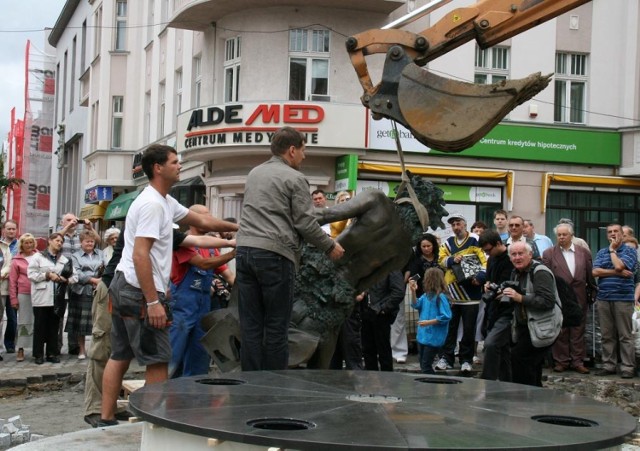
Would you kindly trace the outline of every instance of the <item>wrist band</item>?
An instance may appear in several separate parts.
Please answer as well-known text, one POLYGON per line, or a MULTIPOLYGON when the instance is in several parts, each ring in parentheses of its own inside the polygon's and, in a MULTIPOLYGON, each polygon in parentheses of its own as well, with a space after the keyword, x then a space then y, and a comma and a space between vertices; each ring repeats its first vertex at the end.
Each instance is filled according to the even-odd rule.
POLYGON ((146 303, 147 307, 155 305, 160 303, 160 301, 158 300, 154 300, 156 301, 146 303))

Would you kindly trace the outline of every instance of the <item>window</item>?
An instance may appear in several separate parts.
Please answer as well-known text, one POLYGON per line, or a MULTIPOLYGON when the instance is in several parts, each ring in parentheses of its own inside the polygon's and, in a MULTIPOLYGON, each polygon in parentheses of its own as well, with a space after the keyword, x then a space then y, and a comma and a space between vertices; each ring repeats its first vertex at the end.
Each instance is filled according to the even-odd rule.
POLYGON ((290 47, 289 90, 289 100, 301 100, 326 101, 330 100, 329 93, 329 65, 330 31, 323 30, 291 29, 290 34, 290 47))
POLYGON ((95 101, 91 108, 91 135, 90 133, 91 139, 91 149, 97 149, 97 145, 98 139, 97 139, 100 122, 99 107, 99 101, 95 101))
POLYGON ((153 40, 155 24, 155 0, 150 0, 148 6, 148 19, 147 34, 146 38, 148 43, 153 40))
POLYGON ((587 55, 582 54, 556 53, 556 68, 554 102, 554 121, 559 122, 584 124, 585 120, 586 98, 587 70, 587 55))
POLYGON ((100 5, 94 15, 94 55, 93 53, 94 58, 100 55, 101 39, 102 29, 102 5, 100 5))
POLYGON ((165 128, 166 106, 166 84, 164 81, 159 84, 159 113, 158 117, 159 123, 158 122, 159 137, 163 137, 165 134, 165 128))
POLYGON ((183 82, 183 73, 182 69, 178 69, 175 73, 175 89, 176 93, 175 108, 175 113, 173 116, 173 130, 177 130, 177 117, 182 111, 182 104, 183 82))
POLYGON ((54 97, 55 106, 54 111, 54 123, 56 124, 58 123, 58 119, 60 104, 60 96, 56 94, 60 93, 61 77, 60 78, 61 71, 61 67, 59 61, 56 65, 55 80, 56 85, 55 90, 56 95, 54 97))
POLYGON ((65 50, 63 60, 63 75, 61 85, 62 83, 62 92, 61 115, 61 120, 64 121, 66 114, 66 105, 67 91, 68 69, 68 51, 65 50))
POLYGON ((126 50, 126 38, 127 16, 127 4, 126 0, 116 0, 116 18, 115 43, 114 50, 118 51, 122 51, 126 50))
POLYGON ((81 37, 81 56, 80 67, 81 73, 84 73, 86 67, 87 35, 87 22, 86 20, 82 22, 81 37))
POLYGON ((201 57, 198 56, 193 59, 193 82, 194 86, 193 103, 193 108, 199 107, 201 103, 202 75, 201 70, 201 57))
POLYGON ((475 63, 474 82, 478 84, 491 84, 500 82, 504 80, 508 79, 510 60, 508 47, 493 47, 489 49, 482 49, 476 45, 475 54, 475 63))
POLYGON ((150 131, 151 109, 151 92, 147 91, 145 94, 144 105, 144 118, 143 131, 144 135, 145 143, 149 143, 151 141, 150 136, 150 131))
POLYGON ((163 26, 168 22, 169 8, 169 0, 162 0, 161 7, 161 22, 163 26))
POLYGON ((75 35, 72 41, 71 58, 71 65, 70 88, 70 99, 69 104, 70 112, 72 112, 74 108, 76 83, 76 67, 77 39, 75 35))
POLYGON ((111 147, 114 149, 118 149, 122 148, 122 139, 123 117, 123 106, 124 100, 123 96, 113 96, 112 101, 112 138, 111 147))
POLYGON ((240 60, 241 54, 241 37, 234 37, 236 38, 227 39, 225 43, 225 55, 224 68, 225 74, 224 97, 224 102, 233 102, 238 101, 239 95, 240 60))

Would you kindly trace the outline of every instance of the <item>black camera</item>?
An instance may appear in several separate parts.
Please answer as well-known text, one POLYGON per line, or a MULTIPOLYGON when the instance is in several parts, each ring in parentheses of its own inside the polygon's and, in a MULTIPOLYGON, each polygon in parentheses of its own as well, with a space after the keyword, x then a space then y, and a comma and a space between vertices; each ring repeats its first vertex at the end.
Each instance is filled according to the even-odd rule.
POLYGON ((503 282, 500 284, 490 283, 487 290, 483 294, 481 298, 486 304, 494 300, 501 294, 504 289, 509 288, 515 289, 514 290, 519 293, 522 294, 520 287, 518 282, 509 280, 503 282))
POLYGON ((211 297, 213 301, 218 303, 220 306, 225 307, 227 306, 230 298, 230 293, 231 287, 223 277, 217 274, 215 274, 213 279, 211 287, 211 297))

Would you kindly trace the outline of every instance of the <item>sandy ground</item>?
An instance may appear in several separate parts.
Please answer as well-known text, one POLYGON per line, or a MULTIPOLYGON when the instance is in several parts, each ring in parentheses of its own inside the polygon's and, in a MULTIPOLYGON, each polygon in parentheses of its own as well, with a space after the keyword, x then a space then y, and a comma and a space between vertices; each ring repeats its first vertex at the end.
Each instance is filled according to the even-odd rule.
POLYGON ((51 384, 41 391, 30 390, 22 394, 6 396, 0 399, 0 416, 5 419, 19 415, 24 425, 30 425, 30 433, 50 436, 91 428, 83 419, 83 388, 78 385, 72 386, 57 382, 51 384))

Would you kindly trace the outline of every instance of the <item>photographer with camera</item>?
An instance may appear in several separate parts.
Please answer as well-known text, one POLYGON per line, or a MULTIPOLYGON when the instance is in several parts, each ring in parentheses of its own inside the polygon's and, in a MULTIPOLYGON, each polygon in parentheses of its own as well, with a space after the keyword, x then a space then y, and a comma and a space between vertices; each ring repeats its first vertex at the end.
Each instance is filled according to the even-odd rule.
POLYGON ((479 246, 489 256, 487 266, 486 279, 482 301, 486 303, 483 329, 485 337, 484 344, 484 362, 480 378, 490 380, 497 380, 509 382, 512 380, 511 363, 511 328, 513 316, 513 304, 502 296, 502 284, 510 279, 514 268, 508 254, 506 245, 501 241, 500 234, 495 230, 487 230, 480 235, 479 246))
POLYGON ((511 279, 518 283, 518 287, 503 288, 502 294, 510 298, 514 303, 514 313, 515 329, 513 338, 515 342, 511 349, 512 371, 512 382, 528 385, 542 387, 542 368, 546 354, 551 346, 545 346, 537 347, 533 345, 529 328, 527 311, 544 312, 554 309, 556 301, 555 282, 553 272, 540 263, 534 263, 532 249, 528 242, 519 241, 512 243, 509 247, 509 255, 515 269, 511 279), (541 270, 535 271, 539 266, 541 270))

